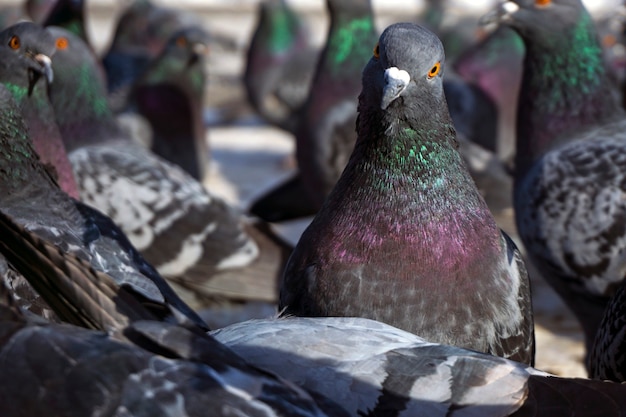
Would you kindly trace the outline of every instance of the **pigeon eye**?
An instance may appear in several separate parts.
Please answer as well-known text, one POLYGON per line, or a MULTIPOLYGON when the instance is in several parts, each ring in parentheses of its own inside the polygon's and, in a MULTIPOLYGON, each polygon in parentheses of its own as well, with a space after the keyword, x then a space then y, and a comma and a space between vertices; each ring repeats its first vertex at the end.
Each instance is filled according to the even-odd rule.
POLYGON ((16 35, 15 35, 11 37, 8 44, 10 48, 15 50, 19 49, 21 45, 20 38, 16 35))
POLYGON ((549 0, 535 0, 535 5, 540 7, 549 5, 553 1, 549 0))
POLYGON ((434 77, 440 72, 441 66, 440 62, 437 62, 430 70, 428 73, 428 78, 432 78, 434 77))
POLYGON ((378 59, 380 55, 379 50, 379 44, 377 43, 374 48, 373 51, 373 56, 377 59, 378 59))
POLYGON ((60 50, 63 50, 67 48, 69 44, 67 38, 63 37, 61 37, 56 40, 56 48, 60 50))
POLYGON ((179 47, 183 48, 187 46, 187 40, 185 36, 179 36, 176 40, 176 45, 179 47))

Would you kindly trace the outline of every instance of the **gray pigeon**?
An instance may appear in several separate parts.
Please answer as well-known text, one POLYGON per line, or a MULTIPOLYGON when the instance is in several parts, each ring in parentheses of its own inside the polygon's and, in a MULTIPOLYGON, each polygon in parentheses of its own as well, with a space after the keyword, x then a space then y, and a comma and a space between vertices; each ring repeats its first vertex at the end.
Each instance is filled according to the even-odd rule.
POLYGON ((518 107, 514 189, 514 201, 517 229, 532 261, 577 317, 584 331, 587 350, 591 347, 608 301, 625 277, 626 269, 626 118, 604 64, 603 54, 592 18, 580 0, 529 2, 520 0, 505 3, 485 17, 485 21, 496 20, 513 28, 523 39, 526 50, 518 107))
POLYGON ((358 139, 347 167, 319 212, 302 236, 287 265, 281 289, 280 306, 287 314, 302 316, 358 316, 375 319, 417 334, 429 341, 454 345, 532 363, 534 354, 534 335, 529 283, 526 269, 513 242, 500 230, 459 155, 455 131, 446 105, 442 84, 444 53, 441 43, 435 35, 419 26, 406 23, 393 25, 384 31, 363 73, 357 123, 358 139))

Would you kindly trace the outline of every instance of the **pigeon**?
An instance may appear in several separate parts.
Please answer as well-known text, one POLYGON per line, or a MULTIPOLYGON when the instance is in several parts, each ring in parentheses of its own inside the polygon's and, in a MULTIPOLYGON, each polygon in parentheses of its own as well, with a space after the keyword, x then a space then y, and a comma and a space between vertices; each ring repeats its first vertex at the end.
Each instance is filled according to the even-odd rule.
POLYGON ((52 305, 56 305, 60 315, 66 310, 84 315, 86 328, 68 324, 54 324, 26 318, 12 300, 6 286, 0 285, 0 371, 5 378, 0 391, 0 408, 4 417, 45 414, 81 416, 171 416, 175 415, 204 416, 209 409, 214 416, 348 416, 340 407, 321 397, 309 394, 292 383, 251 365, 210 336, 198 329, 189 329, 159 321, 133 299, 132 295, 106 274, 93 270, 89 264, 23 228, 4 213, 0 213, 1 252, 34 283, 44 283, 42 292, 52 305))
POLYGON ((362 91, 358 99, 357 141, 349 162, 336 185, 311 223, 302 235, 287 264, 281 286, 279 309, 286 315, 309 316, 354 316, 375 319, 418 335, 431 342, 448 344, 493 354, 532 365, 534 354, 534 332, 528 275, 520 254, 512 241, 500 230, 460 157, 455 132, 446 104, 442 86, 444 55, 442 44, 433 33, 415 24, 403 23, 389 26, 383 33, 362 76, 362 91))
POLYGON ((326 0, 331 21, 325 46, 319 59, 308 98, 301 111, 296 134, 296 157, 298 164, 298 173, 275 191, 271 190, 257 199, 250 208, 249 212, 267 221, 289 220, 295 217, 289 207, 274 206, 273 202, 294 201, 296 209, 292 211, 299 216, 315 214, 338 179, 348 160, 357 137, 354 129, 356 117, 356 101, 359 91, 359 74, 371 54, 371 46, 376 42, 377 34, 374 23, 370 0, 326 0), (280 196, 279 190, 291 190, 294 197, 280 196), (309 197, 302 200, 301 196, 309 197))
POLYGON ((266 0, 258 4, 257 23, 247 50, 246 63, 243 79, 248 101, 256 112, 267 122, 294 134, 297 128, 299 111, 308 96, 319 52, 311 43, 308 29, 302 20, 289 6, 285 0, 266 0))
POLYGON ((261 223, 243 217, 240 212, 216 196, 209 194, 202 184, 178 167, 164 160, 132 140, 121 131, 106 100, 105 88, 94 73, 96 61, 90 50, 79 38, 60 28, 48 27, 57 41, 63 41, 65 49, 58 49, 51 61, 56 75, 49 91, 56 117, 79 187, 82 201, 95 207, 111 217, 145 258, 178 290, 190 293, 185 298, 196 310, 226 299, 277 301, 277 279, 292 248, 276 244, 270 230, 261 223))
POLYGON ((483 18, 483 22, 498 21, 514 29, 523 39, 526 51, 518 106, 514 185, 514 204, 517 229, 530 258, 546 281, 555 289, 575 315, 583 328, 588 353, 593 343, 607 303, 624 278, 626 239, 626 189, 624 185, 626 166, 626 116, 605 69, 602 51, 592 19, 580 0, 561 0, 530 3, 521 1, 505 3, 483 18))
POLYGON ((15 25, 3 32, 0 41, 3 49, 2 54, 3 60, 1 64, 4 68, 0 72, 0 81, 8 87, 17 103, 29 129, 29 136, 38 155, 48 170, 51 170, 61 188, 73 198, 79 199, 79 192, 67 154, 58 128, 56 124, 53 110, 47 96, 48 84, 53 79, 50 56, 55 52, 55 43, 52 36, 32 23, 24 22, 15 25), (38 53, 26 50, 22 51, 29 59, 24 60, 18 55, 9 50, 19 51, 29 44, 37 45, 38 53), (28 69, 36 77, 41 77, 42 81, 33 83, 26 73, 26 67, 23 72, 12 70, 25 65, 35 69, 28 69))
MULTIPOLYGON (((0 113, 0 187, 3 197, 0 203, 0 209, 12 217, 22 226, 90 263, 93 268, 110 274, 118 284, 126 286, 135 297, 161 319, 206 328, 206 324, 182 301, 160 275, 146 262, 112 221, 101 213, 73 199, 60 189, 55 180, 40 162, 31 144, 26 127, 10 90, 4 84, 0 84, 0 102, 3 107, 0 113)), ((0 270, 7 286, 19 296, 23 308, 47 317, 53 316, 49 306, 45 305, 24 279, 5 265, 0 264, 0 270)), ((34 72, 38 67, 23 59, 17 62, 21 66, 1 67, 3 71, 22 71, 23 76, 35 81, 34 72)), ((3 56, 2 62, 16 63, 9 59, 11 55, 22 58, 22 54, 1 46, 0 52, 3 56), (6 50, 9 54, 5 60, 6 50)))
POLYGON ((122 14, 117 22, 111 44, 102 58, 102 65, 106 73, 107 86, 110 104, 114 110, 122 110, 126 104, 126 100, 129 89, 135 79, 147 68, 151 61, 159 55, 172 35, 179 30, 189 26, 199 26, 198 22, 190 15, 177 10, 157 6, 147 0, 134 0, 122 14))
POLYGON ((534 416, 622 416, 626 405, 626 385, 578 378, 561 378, 510 360, 448 345, 432 343, 415 335, 370 319, 347 317, 290 318, 250 320, 212 331, 211 335, 250 362, 297 384, 304 389, 313 390, 339 404, 352 416, 446 416, 534 416))
POLYGON ((179 166, 197 180, 202 181, 206 176, 209 154, 206 136, 206 130, 203 123, 203 112, 206 83, 205 69, 208 46, 208 33, 196 27, 190 27, 177 32, 172 36, 162 52, 133 84, 129 98, 129 106, 148 121, 152 130, 151 150, 157 155, 179 166))

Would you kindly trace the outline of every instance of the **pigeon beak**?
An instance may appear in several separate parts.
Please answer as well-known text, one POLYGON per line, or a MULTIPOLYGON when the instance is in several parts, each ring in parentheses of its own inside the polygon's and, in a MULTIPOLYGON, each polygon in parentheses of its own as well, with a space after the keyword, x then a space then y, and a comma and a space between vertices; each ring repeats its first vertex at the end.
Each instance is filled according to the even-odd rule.
POLYGON ((38 54, 34 56, 34 58, 41 66, 44 74, 48 83, 52 83, 54 77, 53 76, 53 72, 51 64, 51 58, 46 55, 42 54, 38 54))
POLYGON ((401 70, 396 67, 391 67, 386 69, 384 75, 384 84, 383 93, 381 101, 381 109, 385 110, 393 101, 399 97, 409 84, 410 80, 410 76, 405 70, 401 70))
POLYGON ((209 52, 208 46, 203 43, 197 42, 192 45, 192 53, 188 61, 187 65, 190 66, 196 64, 203 57, 207 56, 209 52))
POLYGON ((193 44, 192 49, 194 53, 201 56, 206 55, 208 55, 209 50, 208 46, 203 43, 198 42, 193 44))
POLYGON ((479 20, 479 25, 486 26, 490 24, 499 24, 506 21, 510 20, 512 16, 519 8, 517 4, 511 1, 506 1, 498 4, 494 9, 483 16, 479 20))

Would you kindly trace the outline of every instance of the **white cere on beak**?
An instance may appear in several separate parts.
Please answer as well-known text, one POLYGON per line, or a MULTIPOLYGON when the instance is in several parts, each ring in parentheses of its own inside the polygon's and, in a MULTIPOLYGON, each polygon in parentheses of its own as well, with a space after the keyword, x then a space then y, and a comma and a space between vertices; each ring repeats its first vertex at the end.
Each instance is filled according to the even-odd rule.
POLYGON ((381 108, 386 109, 389 105, 392 102, 401 95, 408 85, 410 81, 410 76, 407 71, 398 69, 397 67, 391 67, 386 69, 384 75, 384 80, 385 84, 383 90, 383 96, 381 102, 381 108))
POLYGON ((34 59, 42 65, 44 72, 44 74, 48 82, 48 83, 52 83, 53 79, 53 73, 51 65, 51 59, 47 55, 41 54, 36 54, 34 58, 34 59))
POLYGON ((500 5, 500 7, 503 11, 505 13, 509 15, 514 13, 518 11, 519 9, 519 5, 511 1, 506 1, 500 5))

